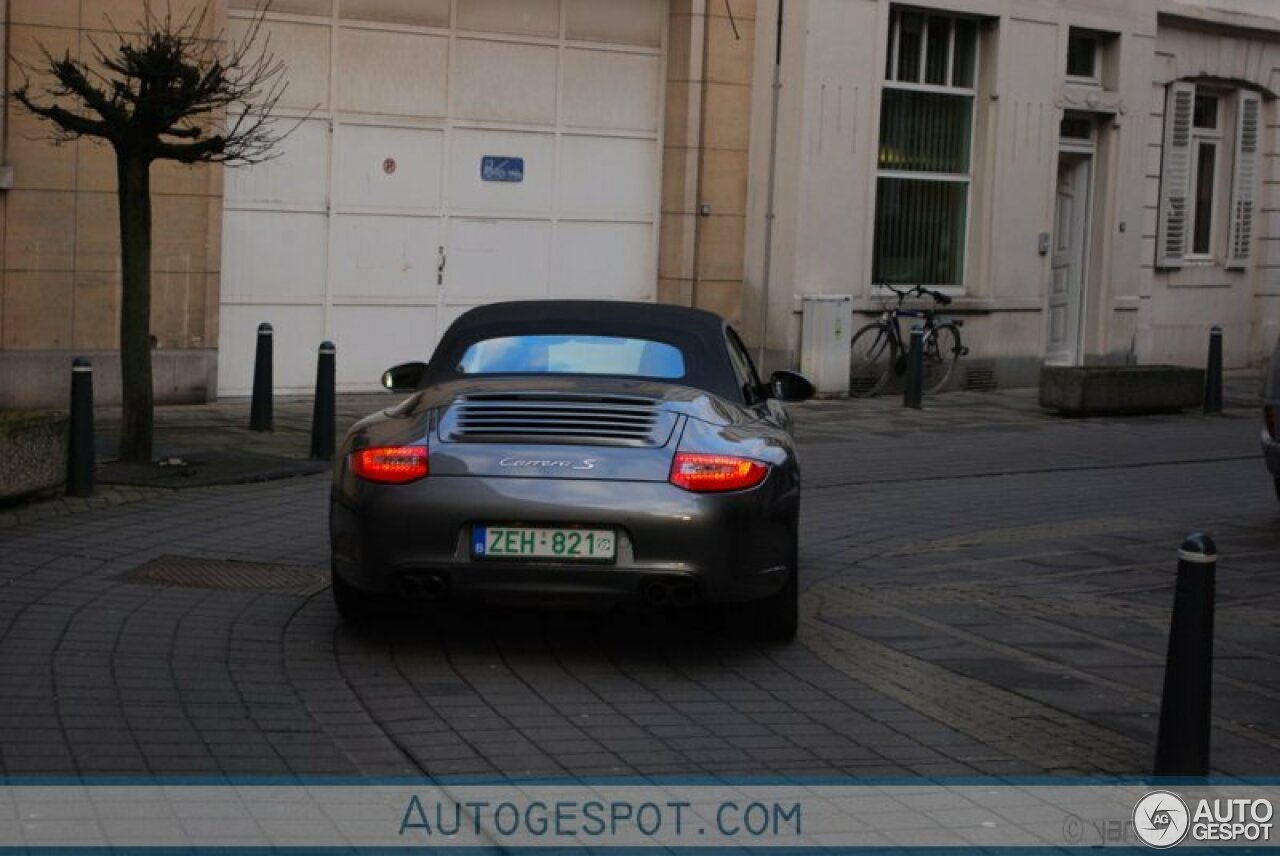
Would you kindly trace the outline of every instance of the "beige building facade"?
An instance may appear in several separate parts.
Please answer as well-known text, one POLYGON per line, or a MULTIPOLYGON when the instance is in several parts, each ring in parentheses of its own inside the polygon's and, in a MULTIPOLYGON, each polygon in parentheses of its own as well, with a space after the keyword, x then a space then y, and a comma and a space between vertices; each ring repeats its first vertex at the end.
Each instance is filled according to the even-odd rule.
POLYGON ((1041 364, 1204 363, 1210 326, 1223 327, 1227 366, 1256 365, 1274 345, 1280 287, 1280 148, 1275 97, 1280 91, 1280 5, 1267 0, 1181 3, 1144 0, 961 0, 908 4, 846 0, 760 0, 758 20, 782 16, 774 210, 767 208, 773 39, 757 40, 744 284, 746 328, 754 331, 767 293, 768 353, 779 364, 798 358, 804 295, 851 294, 857 327, 887 303, 880 282, 925 283, 951 294, 972 352, 957 383, 974 387, 1033 384, 1041 364))
MULTIPOLYGON (((770 368, 800 365, 805 296, 850 295, 853 328, 874 316, 885 300, 877 281, 931 284, 953 295, 971 353, 957 386, 1028 385, 1042 363, 1202 363, 1210 325, 1223 326, 1229 367, 1259 363, 1280 331, 1280 151, 1275 97, 1280 91, 1280 12, 1270 0, 955 0, 902 4, 879 0, 275 0, 265 22, 272 50, 288 64, 290 85, 279 111, 287 136, 275 161, 243 170, 156 165, 153 324, 158 398, 193 402, 249 392, 256 325, 275 326, 277 391, 308 393, 321 340, 337 343, 340 389, 370 389, 386 364, 426 356, 449 321, 473 304, 510 298, 597 297, 664 301, 711 308, 736 323, 770 368)), ((108 149, 87 141, 51 146, 47 129, 5 99, 0 201, 0 407, 63 405, 72 356, 95 358, 100 402, 114 400, 119 288, 113 162, 108 149)), ((11 89, 41 46, 85 57, 90 40, 140 17, 138 0, 9 0, 0 3, 11 89)), ((245 0, 214 0, 208 33, 241 37, 252 12, 245 0)))

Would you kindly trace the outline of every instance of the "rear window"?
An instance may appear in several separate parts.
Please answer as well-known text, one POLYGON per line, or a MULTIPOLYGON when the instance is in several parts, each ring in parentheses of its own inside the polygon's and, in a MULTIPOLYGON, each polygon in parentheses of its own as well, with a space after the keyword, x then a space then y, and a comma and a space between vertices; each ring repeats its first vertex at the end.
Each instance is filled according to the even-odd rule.
POLYGON ((490 338, 473 343, 464 352, 458 367, 460 373, 469 375, 509 373, 617 375, 636 376, 660 379, 675 379, 685 376, 685 360, 681 351, 670 344, 638 338, 572 334, 537 334, 490 338))

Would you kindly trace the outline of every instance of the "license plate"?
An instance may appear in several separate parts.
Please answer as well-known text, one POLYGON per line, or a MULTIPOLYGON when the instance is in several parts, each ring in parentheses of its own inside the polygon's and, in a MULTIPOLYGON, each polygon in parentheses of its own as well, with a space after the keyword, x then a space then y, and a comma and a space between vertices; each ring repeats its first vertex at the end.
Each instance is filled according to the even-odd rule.
POLYGON ((472 536, 472 556, 481 559, 549 559, 579 561, 610 561, 616 557, 616 533, 610 529, 546 528, 490 526, 474 526, 472 536))

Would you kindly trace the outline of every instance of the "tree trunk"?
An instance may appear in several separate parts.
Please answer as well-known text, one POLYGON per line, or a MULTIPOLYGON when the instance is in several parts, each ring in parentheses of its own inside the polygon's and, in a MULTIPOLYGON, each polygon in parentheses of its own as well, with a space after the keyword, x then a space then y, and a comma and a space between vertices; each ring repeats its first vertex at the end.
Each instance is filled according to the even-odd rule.
POLYGON ((149 463, 152 459, 154 393, 152 374, 150 326, 150 283, 152 219, 149 179, 150 160, 118 152, 117 162, 122 270, 122 294, 120 324, 121 383, 122 395, 122 427, 119 456, 123 461, 149 463))

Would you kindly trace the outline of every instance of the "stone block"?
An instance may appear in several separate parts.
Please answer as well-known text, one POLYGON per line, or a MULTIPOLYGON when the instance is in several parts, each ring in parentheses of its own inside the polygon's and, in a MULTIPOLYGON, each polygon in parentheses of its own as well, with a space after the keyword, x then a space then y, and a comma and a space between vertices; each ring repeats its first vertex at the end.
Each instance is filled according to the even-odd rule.
POLYGON ((1205 380, 1204 369, 1165 365, 1145 366, 1043 366, 1040 377, 1040 405, 1064 415, 1079 416, 1110 416, 1174 412, 1201 405, 1205 380))
POLYGON ((755 38, 755 20, 720 17, 712 17, 709 21, 709 40, 706 77, 714 82, 750 85, 752 81, 755 38))
POLYGON ((744 238, 745 218, 741 216, 723 215, 700 217, 697 235, 697 278, 704 280, 742 280, 744 273, 744 238))
POLYGON ((704 153, 701 195, 697 202, 710 205, 712 215, 745 215, 747 210, 748 156, 745 151, 717 150, 708 150, 704 153))
POLYGON ((708 83, 707 87, 704 124, 704 147, 711 149, 723 149, 744 151, 748 149, 750 125, 751 87, 746 85, 719 83, 708 83))
POLYGON ((0 499, 7 499, 58 486, 65 480, 68 433, 68 415, 60 411, 0 410, 0 499))

